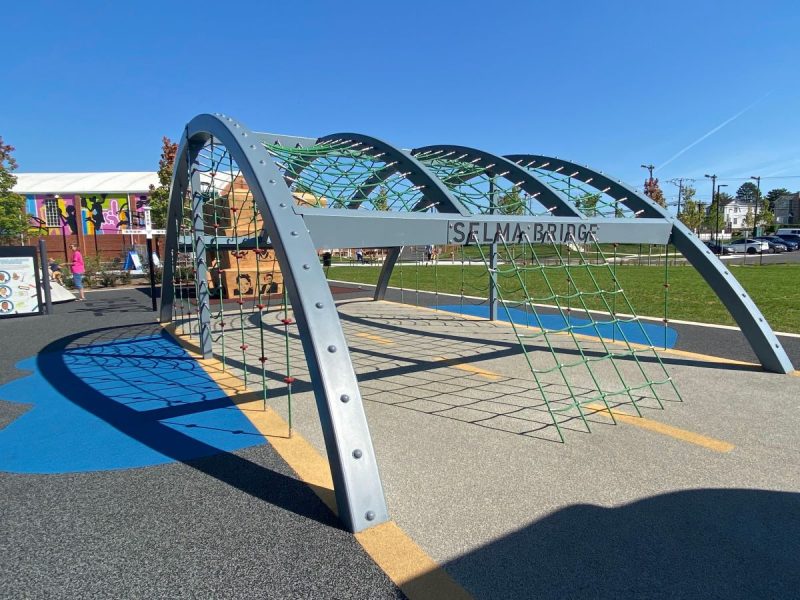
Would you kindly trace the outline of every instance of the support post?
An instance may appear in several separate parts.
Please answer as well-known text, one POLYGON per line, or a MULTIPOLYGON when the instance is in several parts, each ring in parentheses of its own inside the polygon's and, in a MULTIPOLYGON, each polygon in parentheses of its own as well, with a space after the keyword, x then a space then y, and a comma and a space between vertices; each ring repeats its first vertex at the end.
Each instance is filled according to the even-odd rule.
POLYGON ((213 354, 211 332, 210 298, 207 275, 205 231, 203 208, 203 196, 201 190, 200 172, 193 168, 191 176, 192 206, 192 233, 194 237, 194 256, 198 298, 197 298, 200 329, 200 347, 203 358, 211 358, 213 354))
POLYGON ((373 299, 374 301, 383 300, 385 297, 393 269, 404 247, 400 246, 401 247, 393 247, 389 249, 380 272, 373 299))
MULTIPOLYGON (((489 321, 496 321, 498 317, 498 310, 499 302, 496 288, 497 282, 498 252, 498 245, 496 239, 490 244, 489 259, 489 292, 488 296, 489 310, 489 321)), ((490 214, 496 214, 495 191, 494 176, 489 179, 489 190, 488 197, 490 204, 490 214)))
POLYGON ((38 241, 39 250, 42 269, 42 285, 44 293, 45 305, 45 310, 48 315, 52 314, 52 304, 50 282, 49 269, 46 246, 46 242, 41 237, 38 241))
POLYGON ((146 249, 148 257, 149 282, 150 286, 151 303, 153 312, 157 311, 156 287, 155 268, 153 257, 152 237, 149 233, 146 238, 146 249))

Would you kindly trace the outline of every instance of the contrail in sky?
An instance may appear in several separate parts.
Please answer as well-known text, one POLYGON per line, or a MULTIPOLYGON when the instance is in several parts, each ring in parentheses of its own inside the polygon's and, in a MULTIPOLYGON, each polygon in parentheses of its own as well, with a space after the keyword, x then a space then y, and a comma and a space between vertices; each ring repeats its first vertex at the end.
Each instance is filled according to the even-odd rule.
POLYGON ((687 146, 682 149, 656 168, 657 171, 669 164, 689 150, 709 137, 720 130, 727 125, 738 118, 746 112, 758 104, 771 94, 773 90, 771 90, 733 116, 729 118, 687 146))

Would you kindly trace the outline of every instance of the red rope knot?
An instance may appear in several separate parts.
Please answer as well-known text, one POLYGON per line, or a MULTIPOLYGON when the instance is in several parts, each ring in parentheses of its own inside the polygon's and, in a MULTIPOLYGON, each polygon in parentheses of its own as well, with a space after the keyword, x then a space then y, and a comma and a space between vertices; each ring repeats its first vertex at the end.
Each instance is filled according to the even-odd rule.
POLYGON ((266 249, 256 249, 255 252, 259 257, 268 256, 269 251, 266 249))
POLYGON ((232 207, 230 208, 231 212, 236 213, 238 210, 238 208, 236 207, 232 207))
POLYGON ((670 284, 668 283, 663 284, 664 286, 664 288, 669 288, 670 286, 670 284))
POLYGON ((267 361, 267 357, 261 356, 260 358, 259 356, 259 361, 263 364, 267 361))
POLYGON ((281 321, 283 324, 288 325, 293 324, 293 320, 290 318, 284 318, 286 319, 281 319, 281 321))
POLYGON ((567 313, 571 312, 571 307, 570 309, 569 307, 565 309, 567 313))
POLYGON ((255 306, 260 310, 263 310, 265 307, 265 305, 260 303, 255 306))
POLYGON ((244 305, 244 300, 240 299, 238 301, 237 299, 237 303, 241 306, 244 305))
POLYGON ((667 318, 665 318, 664 317, 663 321, 666 325, 669 322, 667 318))
POLYGON ((246 344, 242 344, 240 347, 240 349, 244 351, 248 349, 248 345, 246 344))
POLYGON ((290 385, 295 382, 295 378, 291 376, 288 376, 284 378, 284 382, 290 385))
POLYGON ((244 258, 247 254, 248 253, 245 249, 240 251, 232 251, 231 253, 235 258, 240 259, 244 258))
POLYGON ((225 322, 223 321, 224 322, 220 322, 219 325, 220 329, 224 328, 225 326, 225 322))

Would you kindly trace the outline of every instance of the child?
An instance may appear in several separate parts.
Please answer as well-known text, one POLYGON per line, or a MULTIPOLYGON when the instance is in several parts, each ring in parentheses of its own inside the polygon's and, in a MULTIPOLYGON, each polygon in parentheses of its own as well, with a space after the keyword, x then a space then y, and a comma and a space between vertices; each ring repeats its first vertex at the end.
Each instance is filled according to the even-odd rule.
POLYGON ((59 284, 63 286, 63 276, 60 265, 53 258, 49 258, 49 269, 51 272, 50 278, 59 284))

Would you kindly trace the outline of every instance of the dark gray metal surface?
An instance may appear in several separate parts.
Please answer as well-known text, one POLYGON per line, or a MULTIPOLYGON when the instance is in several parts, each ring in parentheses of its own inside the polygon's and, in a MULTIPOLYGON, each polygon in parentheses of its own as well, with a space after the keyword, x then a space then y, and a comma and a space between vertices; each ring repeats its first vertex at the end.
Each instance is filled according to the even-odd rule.
MULTIPOLYGON (((213 137, 215 142, 225 147, 241 170, 272 241, 300 333, 316 399, 334 484, 339 516, 345 527, 351 531, 359 531, 388 520, 386 504, 360 393, 345 339, 334 303, 312 241, 300 216, 293 211, 295 203, 281 173, 256 135, 230 117, 206 114, 195 117, 187 126, 185 138, 178 155, 180 161, 186 153, 186 144, 204 143, 213 137)), ((166 255, 177 248, 177 224, 173 218, 168 223, 166 255)), ((173 192, 169 214, 176 213, 175 202, 180 198, 173 192)), ((181 189, 180 169, 176 169, 175 191, 181 189)), ((171 286, 171 279, 165 279, 165 287, 171 286)))
MULTIPOLYGON (((204 236, 205 228, 203 209, 204 198, 201 189, 200 170, 193 168, 190 177, 190 185, 192 196, 192 224, 194 259, 197 289, 200 347, 203 358, 211 358, 213 354, 211 331, 210 297, 207 276, 207 260, 206 245, 204 236)), ((194 148, 190 147, 190 158, 196 157, 201 147, 194 148)))
POLYGON ((555 216, 571 216, 579 218, 585 218, 582 212, 563 194, 540 180, 533 174, 507 158, 477 149, 458 145, 432 145, 414 149, 411 154, 415 156, 421 153, 430 152, 454 153, 464 157, 465 161, 477 160, 476 166, 483 167, 487 175, 492 178, 501 176, 518 185, 520 189, 533 196, 555 216))
POLYGON ((672 242, 708 283, 726 307, 745 335, 764 369, 780 373, 788 373, 795 369, 781 344, 755 303, 724 264, 682 223, 655 202, 619 181, 579 164, 551 157, 539 155, 518 154, 506 156, 508 159, 529 168, 546 169, 552 171, 569 170, 570 176, 616 199, 644 217, 663 219, 672 225, 672 242))

